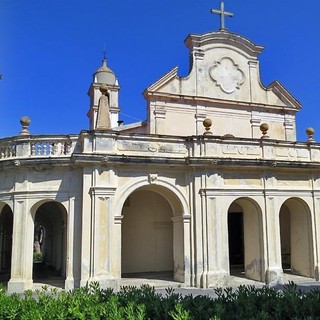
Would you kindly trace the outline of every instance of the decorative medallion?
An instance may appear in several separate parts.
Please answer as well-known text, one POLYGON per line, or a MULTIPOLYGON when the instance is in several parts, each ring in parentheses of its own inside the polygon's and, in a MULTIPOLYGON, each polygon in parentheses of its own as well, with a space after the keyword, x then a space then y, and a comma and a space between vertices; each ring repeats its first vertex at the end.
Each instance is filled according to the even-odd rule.
POLYGON ((240 89, 240 86, 245 82, 245 76, 243 72, 239 67, 233 60, 227 57, 223 57, 220 61, 215 62, 214 66, 208 71, 211 77, 216 83, 216 85, 220 87, 223 91, 229 94, 234 92, 236 89, 240 89))
POLYGON ((152 173, 154 174, 150 173, 148 177, 148 180, 150 184, 154 183, 158 178, 158 174, 156 173, 152 173))

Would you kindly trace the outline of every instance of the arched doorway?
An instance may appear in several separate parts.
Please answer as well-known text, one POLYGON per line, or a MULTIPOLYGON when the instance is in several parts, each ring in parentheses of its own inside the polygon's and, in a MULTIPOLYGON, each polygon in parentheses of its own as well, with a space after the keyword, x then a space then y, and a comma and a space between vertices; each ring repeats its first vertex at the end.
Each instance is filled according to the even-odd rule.
POLYGON ((183 238, 183 229, 182 208, 177 198, 168 189, 158 186, 147 186, 138 189, 131 193, 125 202, 122 210, 122 214, 121 265, 122 277, 140 277, 141 273, 145 277, 156 279, 173 279, 183 282, 184 251, 183 238))
POLYGON ((246 198, 239 198, 230 205, 228 212, 228 241, 230 274, 237 276, 245 276, 248 278, 259 281, 263 281, 262 273, 263 267, 263 257, 262 242, 263 244, 262 234, 261 211, 259 207, 253 200, 246 198))
POLYGON ((63 286, 63 280, 65 279, 66 269, 66 224, 67 216, 65 208, 60 203, 53 201, 48 201, 39 206, 34 217, 34 234, 33 257, 33 278, 34 282, 49 283, 54 282, 58 284, 58 286, 63 286))
POLYGON ((311 227, 311 215, 310 210, 307 205, 302 199, 292 198, 284 202, 284 203, 281 207, 279 217, 280 229, 281 249, 282 267, 284 272, 309 277, 314 277, 314 265, 311 227))
POLYGON ((11 208, 6 204, 0 204, 0 282, 5 283, 9 281, 10 275, 11 265, 12 243, 13 219, 13 214, 11 208))

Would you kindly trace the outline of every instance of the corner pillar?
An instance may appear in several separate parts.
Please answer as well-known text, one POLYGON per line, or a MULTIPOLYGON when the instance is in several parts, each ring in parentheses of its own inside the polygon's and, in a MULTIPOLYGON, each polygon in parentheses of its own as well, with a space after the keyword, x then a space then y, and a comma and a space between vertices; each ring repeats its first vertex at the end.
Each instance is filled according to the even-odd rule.
POLYGON ((23 293, 25 290, 32 289, 33 282, 32 278, 33 256, 33 243, 34 229, 32 216, 28 209, 28 200, 24 197, 19 197, 15 196, 14 200, 13 221, 12 257, 11 264, 11 278, 8 284, 8 292, 11 293, 15 292, 18 293, 23 293))

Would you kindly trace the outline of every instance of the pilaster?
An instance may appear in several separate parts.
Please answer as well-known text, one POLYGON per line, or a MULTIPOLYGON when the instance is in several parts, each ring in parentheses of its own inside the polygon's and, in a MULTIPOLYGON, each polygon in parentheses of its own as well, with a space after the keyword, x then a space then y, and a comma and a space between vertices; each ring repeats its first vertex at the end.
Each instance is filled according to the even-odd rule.
POLYGON ((275 207, 275 200, 274 196, 269 195, 265 194, 264 228, 266 235, 266 240, 263 242, 267 244, 267 246, 265 249, 266 254, 265 258, 266 260, 265 281, 267 284, 276 283, 281 283, 283 280, 283 272, 281 262, 281 243, 280 234, 279 219, 279 215, 275 207))
POLYGON ((98 281, 102 288, 110 287, 117 288, 118 282, 112 272, 112 266, 115 262, 112 253, 112 246, 114 242, 112 238, 113 221, 112 210, 112 202, 115 191, 115 188, 109 187, 92 187, 90 190, 92 207, 91 216, 91 246, 90 277, 88 281, 98 281))
POLYGON ((11 278, 8 284, 8 292, 11 293, 15 292, 22 293, 28 289, 32 289, 33 282, 32 278, 33 254, 32 256, 33 248, 33 237, 34 233, 33 226, 33 220, 28 207, 28 200, 26 196, 14 196, 13 223, 12 259, 11 262, 11 278))
POLYGON ((202 287, 206 288, 212 286, 222 286, 226 284, 226 278, 228 274, 226 272, 229 266, 224 265, 225 261, 224 257, 225 253, 228 249, 225 245, 226 242, 223 239, 223 235, 227 234, 228 230, 225 230, 223 220, 223 216, 221 208, 221 198, 214 195, 208 195, 207 190, 202 190, 201 194, 203 201, 203 206, 204 216, 203 223, 204 251, 204 269, 202 279, 202 287))
POLYGON ((165 132, 165 126, 166 110, 164 106, 156 106, 154 111, 155 125, 155 134, 164 134, 165 132))

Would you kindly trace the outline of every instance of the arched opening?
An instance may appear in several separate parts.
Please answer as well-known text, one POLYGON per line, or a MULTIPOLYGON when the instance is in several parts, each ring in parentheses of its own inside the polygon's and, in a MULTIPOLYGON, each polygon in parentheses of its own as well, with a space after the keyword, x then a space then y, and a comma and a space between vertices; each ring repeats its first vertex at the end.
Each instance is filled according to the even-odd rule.
POLYGON ((314 277, 314 265, 312 241, 311 222, 311 213, 306 203, 300 199, 292 198, 284 202, 284 203, 281 207, 279 217, 280 229, 281 249, 282 267, 284 272, 309 277, 314 277))
POLYGON ((182 208, 177 199, 170 191, 162 187, 157 186, 141 187, 129 195, 124 204, 122 211, 122 224, 121 265, 122 277, 131 277, 138 278, 142 276, 145 278, 156 279, 184 281, 183 267, 184 263, 183 228, 182 208))
POLYGON ((236 276, 244 276, 251 279, 259 281, 263 281, 262 275, 263 265, 262 239, 261 224, 261 211, 256 203, 249 199, 245 198, 240 198, 233 202, 229 208, 228 213, 228 236, 229 258, 230 274, 236 276))
POLYGON ((240 272, 244 272, 244 241, 243 218, 243 211, 241 207, 237 204, 233 203, 229 210, 228 215, 228 230, 229 252, 229 259, 230 267, 234 273, 236 268, 240 272))
POLYGON ((66 270, 66 220, 67 216, 65 208, 59 203, 54 201, 50 201, 42 204, 36 211, 34 218, 34 234, 33 257, 33 279, 35 283, 39 282, 41 283, 52 284, 63 287, 65 278, 66 270))
POLYGON ((8 282, 10 278, 11 263, 12 247, 12 243, 13 221, 13 214, 11 209, 8 205, 4 204, 2 207, 0 203, 0 282, 4 284, 8 282))

